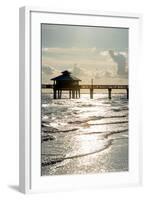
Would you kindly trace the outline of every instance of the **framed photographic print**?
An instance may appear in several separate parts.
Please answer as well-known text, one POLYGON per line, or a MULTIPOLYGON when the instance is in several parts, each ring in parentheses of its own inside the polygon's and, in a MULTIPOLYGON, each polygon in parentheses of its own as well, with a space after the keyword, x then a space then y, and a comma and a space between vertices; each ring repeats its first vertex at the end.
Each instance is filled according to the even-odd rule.
POLYGON ((139 185, 141 182, 141 134, 139 122, 140 118, 139 107, 139 98, 140 42, 141 16, 137 14, 130 14, 87 11, 52 11, 48 9, 24 7, 20 9, 20 191, 27 193, 33 192, 54 191, 66 190, 80 188, 94 188, 112 186, 124 186, 139 185))

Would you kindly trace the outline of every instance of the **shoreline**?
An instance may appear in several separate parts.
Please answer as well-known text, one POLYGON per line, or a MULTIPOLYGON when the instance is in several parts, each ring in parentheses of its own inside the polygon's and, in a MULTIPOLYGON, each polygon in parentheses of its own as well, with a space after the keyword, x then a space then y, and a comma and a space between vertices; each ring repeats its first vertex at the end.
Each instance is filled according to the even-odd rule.
MULTIPOLYGON (((123 138, 123 133, 119 133, 115 135, 110 135, 109 137, 111 141, 111 145, 104 149, 99 152, 91 154, 92 155, 86 155, 83 157, 72 158, 64 159, 58 163, 46 166, 42 166, 42 176, 53 175, 74 175, 91 174, 118 172, 128 171, 128 137, 123 138)), ((126 131, 125 134, 127 134, 126 131)))

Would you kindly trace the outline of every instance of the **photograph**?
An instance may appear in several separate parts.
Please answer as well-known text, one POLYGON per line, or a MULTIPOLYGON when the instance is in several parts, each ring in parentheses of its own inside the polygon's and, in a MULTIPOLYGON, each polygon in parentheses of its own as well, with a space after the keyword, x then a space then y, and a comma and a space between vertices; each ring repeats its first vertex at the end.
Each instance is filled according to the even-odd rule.
POLYGON ((41 23, 41 62, 41 136, 41 161, 40 165, 41 169, 41 176, 62 175, 80 175, 119 172, 128 172, 129 168, 129 136, 128 132, 129 120, 128 121, 129 111, 128 105, 129 97, 128 72, 129 28, 121 27, 99 26, 93 26, 65 24, 53 24, 41 23))

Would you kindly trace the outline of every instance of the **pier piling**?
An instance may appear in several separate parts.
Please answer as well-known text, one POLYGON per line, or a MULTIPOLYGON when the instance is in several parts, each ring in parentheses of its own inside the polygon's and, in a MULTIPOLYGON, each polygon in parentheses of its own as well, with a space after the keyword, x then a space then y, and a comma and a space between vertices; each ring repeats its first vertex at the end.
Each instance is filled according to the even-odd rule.
POLYGON ((71 90, 69 90, 69 99, 71 99, 71 90))
POLYGON ((129 89, 128 88, 126 89, 127 93, 127 99, 129 99, 129 89))
POLYGON ((112 89, 110 88, 108 88, 108 98, 111 99, 111 95, 112 89))
POLYGON ((55 100, 56 98, 56 90, 54 88, 53 92, 53 96, 55 100))
POLYGON ((90 99, 93 99, 93 89, 90 89, 90 99))
POLYGON ((79 96, 80 99, 80 89, 78 90, 79 96))

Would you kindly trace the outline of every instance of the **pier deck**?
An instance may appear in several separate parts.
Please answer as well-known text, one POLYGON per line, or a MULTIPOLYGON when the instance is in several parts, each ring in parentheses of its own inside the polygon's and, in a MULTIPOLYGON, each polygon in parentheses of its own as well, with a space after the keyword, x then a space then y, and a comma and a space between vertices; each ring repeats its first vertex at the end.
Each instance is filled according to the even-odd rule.
MULTIPOLYGON (((107 89, 108 91, 108 96, 110 100, 111 98, 112 90, 115 89, 125 89, 127 94, 127 100, 129 97, 129 89, 128 85, 79 85, 79 87, 78 85, 79 89, 89 89, 90 93, 90 98, 93 99, 93 91, 96 89, 107 89)), ((53 89, 54 91, 54 85, 52 84, 42 84, 42 89, 53 89)), ((67 85, 65 88, 61 88, 61 91, 66 90, 70 91, 71 89, 72 88, 68 88, 67 85)), ((75 98, 75 96, 72 97, 75 98)))

